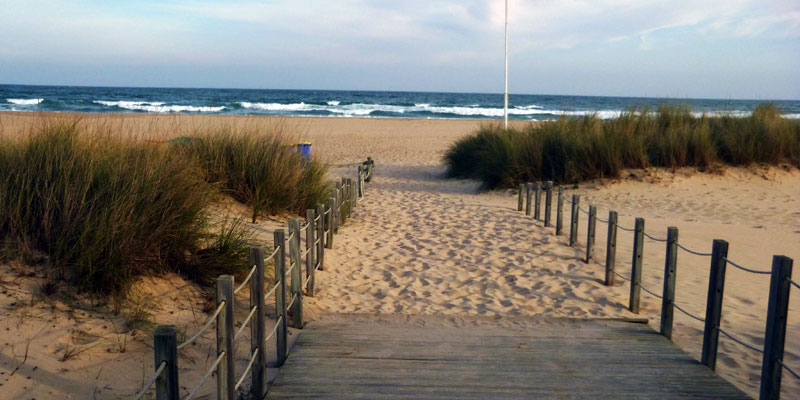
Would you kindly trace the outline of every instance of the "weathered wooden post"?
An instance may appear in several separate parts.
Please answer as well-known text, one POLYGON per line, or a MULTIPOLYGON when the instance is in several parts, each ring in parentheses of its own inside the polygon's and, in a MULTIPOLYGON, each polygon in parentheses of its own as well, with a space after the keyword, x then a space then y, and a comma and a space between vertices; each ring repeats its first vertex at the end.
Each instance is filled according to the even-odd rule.
POLYGON ((290 272, 290 306, 292 313, 292 322, 291 326, 298 329, 303 327, 302 302, 302 284, 300 260, 300 223, 295 217, 288 221, 289 226, 289 230, 291 238, 289 242, 290 262, 289 266, 290 272))
POLYGON ((572 198, 570 227, 569 242, 569 246, 575 246, 577 243, 579 212, 580 195, 573 194, 572 198))
POLYGON ((334 221, 333 227, 334 233, 338 233, 339 226, 341 225, 341 207, 342 195, 341 197, 342 189, 342 185, 340 182, 336 182, 335 204, 332 213, 334 221))
POLYGON ((304 288, 308 296, 312 297, 314 296, 315 282, 315 263, 316 249, 315 245, 316 227, 315 221, 316 217, 315 209, 307 209, 306 214, 307 225, 306 230, 306 254, 305 258, 306 270, 306 279, 308 279, 308 285, 304 288))
POLYGON ((278 326, 275 333, 276 339, 276 363, 278 367, 282 366, 286 360, 288 351, 287 332, 287 310, 285 302, 286 296, 286 259, 285 232, 282 230, 274 230, 274 247, 279 249, 274 258, 275 282, 278 286, 275 291, 276 323, 278 326))
POLYGON ((325 236, 325 217, 326 217, 323 204, 319 203, 316 207, 317 218, 319 218, 319 222, 315 225, 317 230, 316 233, 316 250, 317 254, 316 259, 319 266, 319 270, 324 270, 324 252, 325 244, 324 246, 325 236))
POLYGON ((532 211, 532 183, 528 182, 526 185, 526 199, 525 214, 526 216, 530 216, 532 211))
POLYGON ((167 362, 161 374, 157 377, 155 382, 156 400, 178 400, 180 387, 179 385, 176 328, 174 325, 159 325, 154 332, 154 341, 155 369, 158 370, 162 363, 167 362))
POLYGON ((557 202, 556 225, 556 230, 555 232, 556 236, 560 236, 563 231, 563 188, 559 184, 557 192, 557 202))
POLYGON ((365 180, 365 182, 369 183, 371 181, 373 172, 374 162, 371 157, 367 157, 367 174, 365 180))
POLYGON ((765 334, 764 355, 763 353, 760 393, 759 399, 780 399, 782 367, 779 363, 783 360, 790 292, 790 282, 792 274, 793 260, 785 256, 773 256, 772 267, 765 334))
POLYGON ((256 359, 253 364, 251 377, 252 381, 251 391, 253 398, 262 399, 266 394, 267 363, 266 352, 264 347, 265 337, 265 316, 264 299, 265 291, 264 268, 264 253, 262 247, 250 247, 250 266, 255 265, 255 271, 253 276, 250 281, 250 303, 251 307, 255 307, 257 310, 251 323, 251 354, 257 351, 256 359))
POLYGON ((534 205, 534 219, 539 220, 541 219, 541 182, 536 182, 535 187, 535 192, 534 194, 535 198, 534 205))
POLYGON ((673 321, 677 257, 678 229, 675 227, 669 227, 667 235, 665 265, 660 328, 660 333, 666 338, 671 340, 673 321))
POLYGON ((589 263, 592 258, 593 254, 593 249, 595 242, 596 220, 596 212, 597 214, 596 206, 590 204, 589 208, 587 237, 586 254, 585 263, 589 263))
POLYGON ((525 185, 523 184, 519 184, 519 187, 517 211, 522 211, 523 209, 524 199, 525 185))
POLYGON ((634 237, 632 260, 631 279, 629 306, 630 311, 637 314, 639 313, 640 300, 642 267, 643 255, 643 249, 645 222, 644 218, 636 218, 635 222, 634 237))
POLYGON ((234 338, 234 277, 231 275, 223 275, 218 277, 216 288, 216 302, 218 307, 223 301, 225 304, 221 312, 218 314, 216 324, 217 354, 218 358, 223 351, 225 355, 217 366, 217 399, 233 400, 235 395, 234 391, 236 378, 235 371, 234 348, 233 340, 234 338))
POLYGON ((362 198, 364 196, 363 183, 363 166, 359 164, 358 169, 358 179, 357 183, 358 187, 358 198, 362 198))
POLYGON ((610 211, 609 210, 606 252, 605 273, 605 286, 615 286, 615 265, 616 245, 617 227, 618 215, 616 211, 610 211))
POLYGON ((552 193, 553 181, 547 181, 545 185, 545 190, 546 194, 545 197, 545 208, 544 215, 545 227, 549 227, 552 226, 551 221, 551 213, 552 193))
POLYGON ((335 228, 335 217, 336 201, 335 197, 329 197, 327 207, 328 213, 326 216, 327 237, 325 245, 327 249, 332 249, 333 245, 334 232, 335 228))
POLYGON ((728 242, 716 238, 713 242, 706 310, 702 352, 701 355, 701 363, 715 371, 719 332, 718 329, 720 323, 723 297, 725 274, 727 264, 728 242))

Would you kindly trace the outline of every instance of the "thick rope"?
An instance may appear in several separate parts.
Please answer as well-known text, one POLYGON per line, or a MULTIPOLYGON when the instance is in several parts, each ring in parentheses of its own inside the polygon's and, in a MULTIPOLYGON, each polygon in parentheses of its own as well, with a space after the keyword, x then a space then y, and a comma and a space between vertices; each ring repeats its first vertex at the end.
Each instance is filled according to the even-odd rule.
POLYGON ((760 353, 763 353, 763 350, 758 348, 743 341, 735 337, 724 330, 719 326, 717 324, 716 328, 718 331, 730 339, 734 341, 747 348, 760 353))
POLYGON ((682 308, 677 304, 673 302, 672 305, 673 305, 675 309, 677 309, 686 315, 696 320, 701 322, 705 322, 705 319, 698 317, 690 313, 682 308))
POLYGON ((793 284, 796 288, 800 289, 800 284, 797 284, 799 283, 790 279, 789 281, 792 286, 793 284))
POLYGON ((186 347, 190 345, 210 326, 212 322, 214 322, 216 318, 222 310, 226 303, 225 300, 221 301, 216 310, 208 319, 198 332, 195 333, 191 338, 187 340, 183 343, 177 346, 177 350, 181 350, 186 347))
POLYGON ((249 314, 245 320, 242 323, 240 327, 237 331, 234 336, 234 340, 236 340, 240 335, 252 319, 253 315, 254 315, 258 308, 256 306, 252 306, 249 314))
POLYGON ((695 251, 685 247, 679 243, 676 243, 677 247, 691 254, 697 255, 700 256, 712 256, 712 254, 710 253, 706 253, 695 251))
POLYGON ((191 400, 206 380, 217 368, 222 359, 226 355, 226 351, 221 351, 217 358, 211 367, 204 375, 199 382, 193 389, 183 400, 191 400))
POLYGON ((654 241, 659 242, 667 242, 667 239, 665 238, 660 238, 654 237, 650 235, 645 232, 643 232, 644 236, 654 241))
POLYGON ((276 333, 277 329, 280 325, 282 321, 283 316, 279 316, 276 320, 275 324, 271 333, 265 338, 265 342, 271 338, 276 333))
POLYGON ((164 370, 167 364, 166 360, 162 362, 156 370, 154 374, 136 395, 133 400, 139 400, 144 396, 164 370))
POLYGON ((265 300, 271 296, 276 290, 280 284, 282 282, 278 281, 266 295, 265 293, 265 300))
POLYGON ((639 287, 646 292, 655 297, 661 299, 663 299, 663 297, 651 291, 644 286, 640 284, 639 287))
POLYGON ((782 360, 777 360, 777 361, 780 365, 797 379, 800 379, 800 374, 799 374, 785 364, 784 364, 782 360))
POLYGON ((771 271, 765 270, 757 270, 744 267, 730 260, 726 257, 722 257, 723 260, 737 268, 738 268, 744 271, 756 274, 764 274, 768 275, 771 274, 771 271))
POLYGON ((248 276, 247 276, 239 287, 234 290, 234 294, 236 294, 244 288, 247 284, 255 272, 256 270, 256 265, 253 265, 253 266, 249 272, 248 276))
POLYGON ((280 247, 275 247, 275 248, 271 255, 266 258, 265 261, 265 262, 268 261, 278 254, 280 247))
POLYGON ((253 352, 253 353, 248 364, 239 380, 237 382, 234 387, 234 391, 238 390, 241 386, 250 371, 259 352, 259 348, 256 348, 253 352))

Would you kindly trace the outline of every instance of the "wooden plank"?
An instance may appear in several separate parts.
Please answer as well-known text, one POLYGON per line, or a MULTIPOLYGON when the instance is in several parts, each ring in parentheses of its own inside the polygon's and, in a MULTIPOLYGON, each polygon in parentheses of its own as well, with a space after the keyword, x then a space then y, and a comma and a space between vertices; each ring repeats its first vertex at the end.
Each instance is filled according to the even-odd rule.
POLYGON ((677 257, 678 230, 676 227, 669 227, 667 237, 663 291, 662 298, 662 304, 660 328, 660 333, 669 340, 672 336, 675 292, 677 257))
POLYGON ((308 324, 297 340, 291 354, 268 393, 268 398, 440 398, 444 399, 525 398, 641 398, 724 398, 743 399, 748 397, 683 352, 645 324, 616 321, 581 320, 537 318, 519 318, 501 328, 497 326, 499 320, 459 316, 463 324, 452 324, 447 316, 376 316, 343 314, 323 317, 308 324))
POLYGON ((715 239, 713 242, 707 298, 703 342, 701 357, 701 362, 712 370, 715 369, 717 356, 719 332, 718 330, 721 320, 721 316, 728 248, 728 242, 723 240, 715 239))

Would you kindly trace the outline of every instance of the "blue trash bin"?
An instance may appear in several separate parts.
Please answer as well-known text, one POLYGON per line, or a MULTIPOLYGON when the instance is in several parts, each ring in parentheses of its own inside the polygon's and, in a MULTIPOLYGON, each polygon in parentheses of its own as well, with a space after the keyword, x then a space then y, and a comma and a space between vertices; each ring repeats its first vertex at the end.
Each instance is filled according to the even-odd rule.
POLYGON ((301 142, 297 144, 297 150, 302 156, 305 159, 306 165, 310 162, 310 158, 311 142, 301 142))

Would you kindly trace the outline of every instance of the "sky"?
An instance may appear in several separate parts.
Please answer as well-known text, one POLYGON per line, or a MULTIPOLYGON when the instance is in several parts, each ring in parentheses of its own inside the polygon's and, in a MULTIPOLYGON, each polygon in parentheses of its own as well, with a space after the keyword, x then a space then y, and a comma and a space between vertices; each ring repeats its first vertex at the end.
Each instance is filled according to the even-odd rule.
MULTIPOLYGON (((260 1, 164 0, 0 0, 0 84, 253 88, 430 91, 502 93, 504 74, 504 0, 264 0, 260 1)), ((637 0, 509 0, 509 92, 514 93, 696 98, 800 99, 800 0, 657 1, 637 0)))

